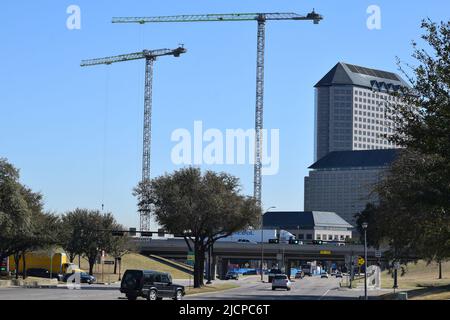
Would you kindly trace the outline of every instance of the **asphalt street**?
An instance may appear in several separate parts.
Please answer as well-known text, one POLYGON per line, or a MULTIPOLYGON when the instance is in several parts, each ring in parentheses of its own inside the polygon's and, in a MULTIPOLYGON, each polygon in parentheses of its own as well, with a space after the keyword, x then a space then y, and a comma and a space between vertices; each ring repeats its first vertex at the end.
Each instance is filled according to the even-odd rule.
MULTIPOLYGON (((308 277, 296 280, 293 284, 291 291, 287 291, 279 289, 272 291, 270 283, 261 283, 259 277, 254 276, 242 278, 235 282, 241 286, 238 288, 218 292, 192 295, 183 297, 186 300, 325 300, 348 299, 356 299, 363 294, 363 290, 348 290, 339 288, 339 280, 332 277, 328 279, 322 279, 318 277, 308 277)), ((0 300, 112 300, 125 299, 124 295, 120 293, 118 284, 110 285, 82 285, 80 289, 69 289, 65 286, 60 286, 56 288, 23 288, 19 287, 11 288, 0 288, 0 300)), ((368 295, 373 296, 383 293, 382 291, 374 291, 370 290, 368 295)), ((175 281, 184 285, 188 285, 189 281, 175 281)), ((219 280, 216 282, 224 282, 219 280)))

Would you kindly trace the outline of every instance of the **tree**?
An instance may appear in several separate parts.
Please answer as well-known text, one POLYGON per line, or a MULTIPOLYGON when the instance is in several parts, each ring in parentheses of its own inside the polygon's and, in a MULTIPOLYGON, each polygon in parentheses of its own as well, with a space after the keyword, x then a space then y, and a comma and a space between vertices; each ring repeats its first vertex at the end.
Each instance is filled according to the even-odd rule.
POLYGON ((402 104, 388 104, 387 113, 394 122, 395 131, 390 140, 405 148, 393 165, 386 177, 376 188, 381 200, 377 207, 368 208, 359 216, 360 220, 369 219, 374 223, 369 223, 368 233, 372 242, 388 241, 393 258, 413 256, 419 258, 440 263, 450 257, 450 98, 449 94, 450 80, 450 22, 435 23, 430 20, 422 20, 422 27, 425 31, 422 38, 427 48, 420 48, 417 42, 413 42, 413 58, 418 62, 417 66, 406 65, 414 74, 409 75, 403 66, 402 62, 398 59, 400 69, 410 82, 411 86, 398 95, 402 100, 402 104))
POLYGON ((81 229, 84 225, 81 220, 85 217, 84 213, 86 213, 81 209, 75 209, 74 211, 68 212, 61 217, 60 226, 60 243, 62 247, 68 256, 70 262, 73 263, 76 256, 81 256, 83 253, 83 245, 82 238, 78 236, 81 234, 81 229))
POLYGON ((102 250, 108 251, 110 250, 113 239, 111 232, 117 226, 117 222, 111 213, 102 214, 98 210, 78 209, 67 213, 61 220, 71 224, 69 228, 72 232, 65 242, 70 251, 72 256, 76 252, 77 254, 81 253, 87 258, 89 265, 89 274, 93 275, 93 269, 97 259, 102 250))
MULTIPOLYGON (((115 262, 114 267, 114 274, 118 273, 117 272, 117 267, 121 262, 121 258, 125 255, 131 252, 136 250, 134 243, 130 241, 130 239, 125 232, 120 232, 119 231, 120 235, 114 235, 111 242, 109 250, 109 254, 113 257, 115 262)), ((114 230, 120 231, 124 231, 126 229, 121 225, 114 226, 114 230)))
POLYGON ((413 58, 417 60, 418 66, 409 66, 413 72, 413 76, 408 75, 405 71, 400 60, 398 62, 400 68, 411 83, 411 88, 406 90, 402 98, 404 104, 393 106, 392 114, 397 128, 393 140, 403 146, 428 154, 437 155, 446 159, 450 159, 450 98, 449 94, 450 82, 450 21, 442 22, 438 25, 430 20, 422 20, 422 27, 426 31, 421 37, 429 47, 427 49, 419 48, 417 42, 413 42, 413 58))
POLYGON ((450 218, 446 211, 445 206, 441 201, 436 201, 440 198, 440 191, 437 183, 441 178, 435 168, 440 162, 441 158, 412 151, 405 148, 393 164, 388 173, 376 189, 380 199, 379 206, 368 205, 364 211, 357 216, 357 225, 360 230, 363 222, 368 222, 369 226, 367 230, 368 242, 372 245, 378 246, 382 244, 387 244, 391 247, 388 255, 391 259, 406 263, 411 256, 415 260, 420 258, 430 262, 435 261, 439 263, 446 260, 450 255, 450 218))
POLYGON ((261 209, 253 198, 240 195, 241 189, 239 183, 239 179, 228 174, 206 171, 203 176, 199 168, 190 167, 157 178, 149 182, 142 182, 134 189, 134 194, 138 199, 139 208, 151 208, 159 224, 167 231, 171 233, 184 236, 189 249, 192 242, 195 256, 194 271, 194 287, 203 286, 203 281, 205 254, 211 245, 220 238, 226 237, 237 231, 256 225, 261 215, 261 209))
POLYGON ((0 258, 13 254, 16 250, 16 237, 30 230, 31 218, 31 210, 30 210, 22 192, 23 188, 19 181, 19 171, 5 159, 0 158, 0 258))
MULTIPOLYGON (((16 263, 16 270, 18 270, 18 264, 21 256, 23 263, 23 277, 26 278, 26 261, 25 257, 26 253, 32 250, 49 246, 56 243, 57 239, 56 227, 58 218, 54 215, 49 213, 44 213, 43 208, 42 195, 33 191, 19 182, 19 171, 16 169, 4 159, 0 159, 0 258, 11 255, 13 255, 16 263)), ((16 279, 18 276, 18 272, 16 272, 16 279)))

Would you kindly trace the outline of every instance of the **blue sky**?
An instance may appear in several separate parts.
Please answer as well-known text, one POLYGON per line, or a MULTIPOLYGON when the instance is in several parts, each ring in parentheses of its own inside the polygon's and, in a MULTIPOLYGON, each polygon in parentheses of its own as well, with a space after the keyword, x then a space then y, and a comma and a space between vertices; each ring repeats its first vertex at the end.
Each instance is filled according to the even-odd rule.
MULTIPOLYGON (((449 20, 450 3, 434 0, 419 2, 377 0, 321 1, 230 0, 106 1, 79 0, 65 1, 17 1, 3 2, 0 11, 0 37, 2 44, 0 55, 0 157, 5 157, 21 170, 22 182, 44 194, 46 209, 61 213, 76 207, 100 209, 102 203, 126 226, 137 226, 136 201, 130 192, 141 176, 144 61, 139 61, 87 68, 79 68, 80 60, 139 51, 143 49, 174 48, 183 43, 189 52, 178 59, 166 57, 156 61, 153 104, 152 177, 180 168, 172 164, 170 154, 175 143, 170 140, 171 134, 177 128, 193 129, 194 121, 201 120, 205 128, 232 129, 241 128, 248 129, 254 127, 256 34, 256 22, 126 25, 114 25, 110 23, 112 16, 142 16, 209 13, 258 12, 295 12, 304 15, 313 8, 326 17, 321 24, 290 21, 268 22, 266 32, 266 71, 264 127, 280 129, 280 169, 278 175, 263 177, 263 207, 275 206, 280 210, 303 210, 303 179, 313 161, 314 105, 314 85, 338 60, 396 72, 395 56, 410 62, 411 40, 420 38, 420 19, 449 20), (370 30, 366 27, 367 7, 374 4, 381 7, 382 30, 370 30), (66 29, 67 8, 71 3, 81 7, 81 30, 66 29)), ((245 194, 253 193, 253 166, 247 165, 202 167, 202 168, 229 172, 240 177, 245 194)))

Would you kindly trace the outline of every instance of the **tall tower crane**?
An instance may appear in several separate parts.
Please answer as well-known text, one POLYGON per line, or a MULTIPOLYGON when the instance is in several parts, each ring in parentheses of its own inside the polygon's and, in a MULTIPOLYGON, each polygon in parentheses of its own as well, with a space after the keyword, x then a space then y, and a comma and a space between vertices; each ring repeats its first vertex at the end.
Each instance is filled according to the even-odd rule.
POLYGON ((265 22, 271 20, 309 20, 314 22, 314 24, 318 24, 323 18, 320 14, 317 14, 314 10, 305 16, 294 13, 246 13, 224 14, 185 15, 146 17, 113 17, 112 23, 139 23, 137 24, 168 22, 193 22, 236 21, 257 21, 257 63, 256 86, 255 134, 255 153, 254 176, 254 197, 259 205, 261 202, 261 196, 262 180, 261 176, 262 162, 262 140, 263 118, 264 84, 264 62, 265 40, 265 22))
MULTIPOLYGON (((142 169, 142 181, 145 182, 150 180, 151 133, 152 98, 153 68, 154 61, 161 56, 171 56, 178 57, 187 51, 184 47, 179 47, 175 49, 144 50, 140 52, 89 60, 83 60, 80 65, 83 67, 104 64, 109 65, 113 63, 129 61, 134 60, 145 59, 145 81, 144 104, 143 146, 142 169)), ((144 231, 150 230, 151 213, 149 208, 145 208, 144 210, 140 209, 140 229, 144 231)))

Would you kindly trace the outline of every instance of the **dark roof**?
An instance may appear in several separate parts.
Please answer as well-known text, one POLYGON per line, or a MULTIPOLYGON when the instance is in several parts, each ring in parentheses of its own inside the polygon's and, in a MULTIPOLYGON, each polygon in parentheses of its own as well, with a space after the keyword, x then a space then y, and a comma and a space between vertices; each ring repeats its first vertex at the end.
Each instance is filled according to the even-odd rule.
POLYGON ((314 87, 318 87, 336 85, 354 85, 364 87, 371 89, 376 88, 381 90, 383 89, 396 91, 400 89, 400 87, 409 87, 409 85, 398 75, 394 73, 348 64, 343 62, 338 62, 314 87))
POLYGON ((264 214, 263 219, 263 223, 264 227, 285 229, 290 230, 299 228, 302 229, 312 229, 315 227, 339 227, 352 228, 352 226, 334 212, 308 211, 290 211, 276 212, 272 211, 264 214))
POLYGON ((311 169, 321 169, 344 168, 369 167, 387 167, 394 161, 401 149, 377 149, 373 150, 340 151, 332 151, 309 167, 311 169))

